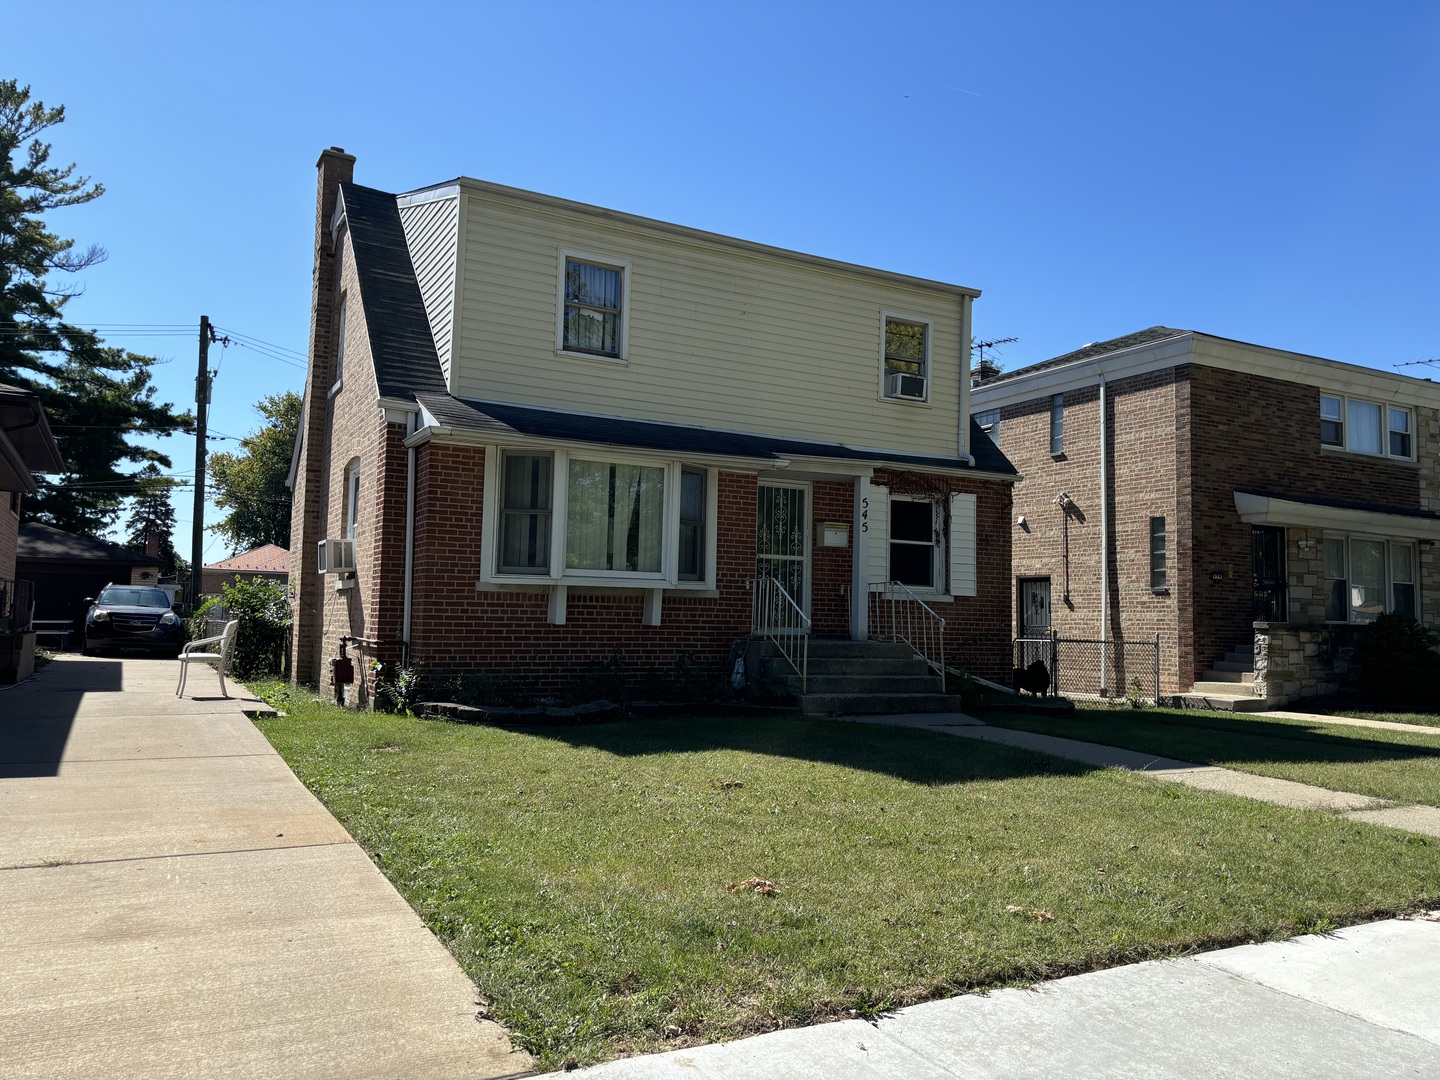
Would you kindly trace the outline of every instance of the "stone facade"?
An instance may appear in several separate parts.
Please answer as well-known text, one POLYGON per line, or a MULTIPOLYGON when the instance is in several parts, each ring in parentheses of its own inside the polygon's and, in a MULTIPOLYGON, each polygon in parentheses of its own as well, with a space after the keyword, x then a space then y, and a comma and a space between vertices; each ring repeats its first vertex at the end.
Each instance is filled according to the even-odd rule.
POLYGON ((1355 638, 1364 629, 1350 626, 1301 625, 1285 623, 1254 623, 1255 660, 1255 694, 1273 705, 1283 705, 1297 700, 1334 695, 1348 685, 1355 638))

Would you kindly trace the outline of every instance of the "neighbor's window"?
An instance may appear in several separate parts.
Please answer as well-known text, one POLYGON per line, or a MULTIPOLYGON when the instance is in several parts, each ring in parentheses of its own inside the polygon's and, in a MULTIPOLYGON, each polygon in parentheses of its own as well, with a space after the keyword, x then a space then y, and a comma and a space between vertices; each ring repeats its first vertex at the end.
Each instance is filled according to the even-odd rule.
POLYGON ((566 547, 566 567, 573 570, 660 573, 663 541, 664 467, 571 459, 568 468, 566 547))
POLYGON ((1412 409, 1335 395, 1320 394, 1320 441, 1322 446, 1344 449, 1357 453, 1414 460, 1414 418, 1412 409))
POLYGON ((1164 516, 1150 517, 1150 586, 1153 592, 1166 590, 1166 520, 1164 516))
POLYGON ((1389 452, 1391 456, 1407 458, 1412 457, 1411 444, 1411 416, 1408 409, 1388 407, 1388 432, 1389 452))
POLYGON ((621 354, 621 311, 623 271, 619 268, 590 263, 568 257, 565 261, 563 330, 562 345, 565 350, 619 358, 621 354))
POLYGON ((887 317, 884 330, 884 384, 886 397, 920 400, 926 398, 928 375, 928 327, 922 323, 887 317))
POLYGON ((1418 618, 1417 566, 1416 549, 1412 542, 1359 537, 1326 537, 1324 541, 1325 619, 1329 622, 1371 622, 1384 612, 1394 612, 1418 618))
POLYGON ((1051 404, 1050 435, 1050 455, 1059 455, 1064 453, 1064 397, 1062 393, 1053 396, 1051 404))
POLYGON ((1325 620, 1332 622, 1348 622, 1348 573, 1346 569, 1346 551, 1345 540, 1338 538, 1326 538, 1323 542, 1325 587, 1325 620))
POLYGON ((937 536, 936 517, 938 508, 935 502, 895 498, 890 503, 889 575, 891 580, 916 588, 937 589, 937 536))
POLYGON ((1321 441, 1322 445, 1344 447, 1344 423, 1342 417, 1342 404, 1340 398, 1324 395, 1320 395, 1321 441))
POLYGON ((698 581, 704 578, 706 519, 706 492, 705 487, 706 473, 702 470, 683 468, 681 474, 678 578, 682 580, 698 581))
POLYGON ((549 454, 507 453, 502 458, 502 491, 500 521, 499 570, 504 573, 544 574, 549 572, 550 562, 553 457, 549 454))
POLYGON ((996 408, 977 412, 974 415, 974 419, 983 432, 990 437, 991 441, 998 447, 1000 443, 1000 410, 996 408))

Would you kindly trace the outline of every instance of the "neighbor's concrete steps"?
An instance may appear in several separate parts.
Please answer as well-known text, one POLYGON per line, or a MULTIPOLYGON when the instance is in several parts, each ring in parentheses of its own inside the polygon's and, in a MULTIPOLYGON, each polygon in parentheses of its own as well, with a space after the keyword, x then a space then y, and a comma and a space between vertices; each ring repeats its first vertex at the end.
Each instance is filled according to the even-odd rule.
POLYGON ((1230 651, 1210 669, 1205 671, 1189 692, 1178 696, 1183 707, 1223 711, 1263 711, 1268 705, 1264 698, 1256 696, 1253 686, 1255 681, 1253 645, 1240 647, 1230 651))
POLYGON ((802 694, 802 681, 772 643, 766 641, 763 654, 770 658, 776 675, 807 715, 847 715, 943 712, 958 709, 958 699, 941 691, 941 680, 909 646, 885 642, 812 639, 809 645, 808 679, 802 694))

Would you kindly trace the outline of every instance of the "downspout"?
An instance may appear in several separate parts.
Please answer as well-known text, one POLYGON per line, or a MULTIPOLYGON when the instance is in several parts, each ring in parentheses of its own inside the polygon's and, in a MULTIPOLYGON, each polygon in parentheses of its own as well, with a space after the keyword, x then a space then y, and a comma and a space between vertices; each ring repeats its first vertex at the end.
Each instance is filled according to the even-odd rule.
POLYGON ((1100 494, 1100 643, 1100 688, 1107 688, 1107 651, 1106 646, 1108 623, 1108 483, 1107 440, 1107 399, 1105 378, 1102 371, 1098 377, 1100 494))
MULTIPOLYGON (((416 447, 410 445, 407 449, 405 544, 403 607, 401 637, 405 644, 407 667, 412 658, 410 638, 411 640, 413 585, 416 447)), ((413 412, 407 415, 407 440, 417 430, 418 412, 413 412)))

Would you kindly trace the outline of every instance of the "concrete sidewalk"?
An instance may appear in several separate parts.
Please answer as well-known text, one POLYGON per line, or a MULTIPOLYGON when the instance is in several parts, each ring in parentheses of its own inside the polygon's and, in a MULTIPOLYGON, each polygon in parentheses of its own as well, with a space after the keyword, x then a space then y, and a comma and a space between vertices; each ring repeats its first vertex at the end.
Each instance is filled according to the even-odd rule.
POLYGON ((1034 989, 965 996, 906 1008, 874 1024, 855 1020, 784 1031, 733 1042, 608 1063, 567 1075, 604 1080, 720 1080, 930 1080, 1063 1077, 1074 1080, 1222 1077, 1285 1080, 1428 1078, 1440 1075, 1440 1001, 1432 991, 1440 982, 1440 923, 1389 920, 1325 935, 1233 948, 1185 959, 1138 964, 1049 982, 1034 989))
POLYGON ((297 779, 241 710, 259 706, 232 683, 230 700, 221 699, 211 672, 191 672, 190 689, 200 697, 174 698, 177 667, 173 661, 64 657, 27 682, 0 693, 0 897, 6 932, 0 940, 0 1075, 7 1077, 501 1077, 528 1072, 529 1056, 511 1051, 502 1028, 476 1019, 476 990, 448 953, 334 818, 297 779))

